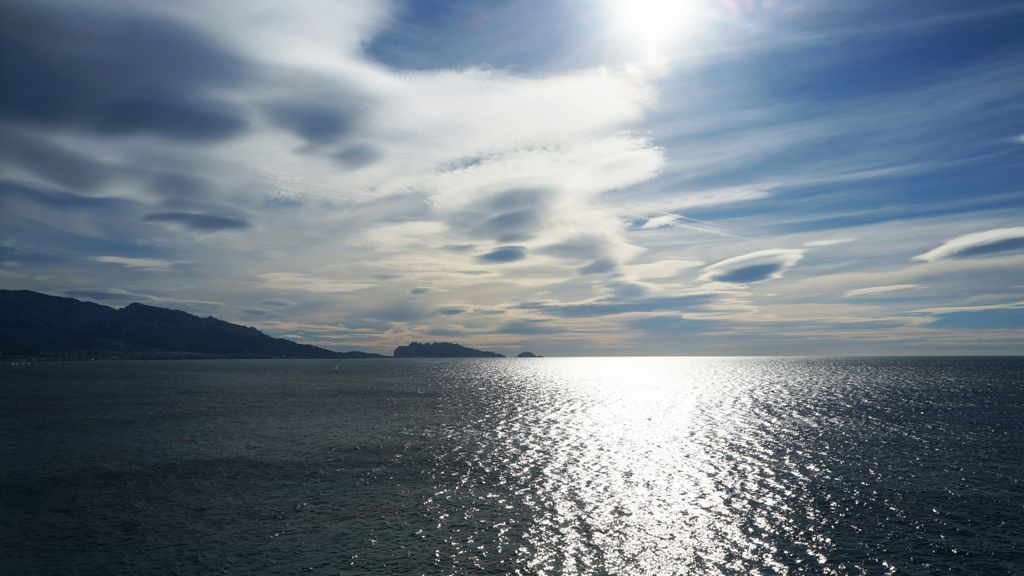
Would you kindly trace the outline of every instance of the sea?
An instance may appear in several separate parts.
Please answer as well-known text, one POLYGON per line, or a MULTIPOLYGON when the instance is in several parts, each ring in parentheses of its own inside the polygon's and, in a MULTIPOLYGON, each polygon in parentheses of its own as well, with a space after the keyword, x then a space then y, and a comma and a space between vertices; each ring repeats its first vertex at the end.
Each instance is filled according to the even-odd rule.
POLYGON ((0 575, 212 574, 513 575, 691 575, 1024 574, 1024 357, 911 358, 594 358, 43 362, 0 366, 0 575))

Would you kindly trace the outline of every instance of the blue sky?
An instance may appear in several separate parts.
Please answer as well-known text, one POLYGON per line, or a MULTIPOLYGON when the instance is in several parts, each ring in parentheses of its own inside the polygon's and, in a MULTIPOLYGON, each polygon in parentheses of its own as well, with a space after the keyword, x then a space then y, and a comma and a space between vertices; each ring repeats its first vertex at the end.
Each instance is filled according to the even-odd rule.
POLYGON ((328 347, 386 352, 411 340, 447 340, 512 353, 526 349, 545 354, 1024 354, 1024 5, 1018 2, 845 2, 766 0, 549 0, 453 2, 166 2, 145 6, 121 0, 7 2, 0 32, 0 284, 121 306, 138 301, 255 326, 271 334, 328 347))

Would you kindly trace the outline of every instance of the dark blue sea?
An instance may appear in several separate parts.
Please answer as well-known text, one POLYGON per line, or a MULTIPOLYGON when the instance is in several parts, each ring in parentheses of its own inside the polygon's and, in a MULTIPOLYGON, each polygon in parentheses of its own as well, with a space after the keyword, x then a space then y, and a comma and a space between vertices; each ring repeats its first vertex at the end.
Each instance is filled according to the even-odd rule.
POLYGON ((0 575, 211 574, 498 574, 543 575, 864 574, 1024 574, 1024 358, 555 358, 446 360, 58 362, 0 367, 0 575))

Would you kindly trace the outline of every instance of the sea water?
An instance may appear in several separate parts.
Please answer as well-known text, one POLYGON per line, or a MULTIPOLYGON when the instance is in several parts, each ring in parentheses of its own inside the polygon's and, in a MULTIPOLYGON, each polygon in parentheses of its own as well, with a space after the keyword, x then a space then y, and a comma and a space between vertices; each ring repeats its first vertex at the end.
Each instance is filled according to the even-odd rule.
POLYGON ((1020 358, 552 358, 447 360, 63 362, 0 366, 0 574, 613 574, 617 575, 796 574, 1024 574, 1024 359, 1020 358))

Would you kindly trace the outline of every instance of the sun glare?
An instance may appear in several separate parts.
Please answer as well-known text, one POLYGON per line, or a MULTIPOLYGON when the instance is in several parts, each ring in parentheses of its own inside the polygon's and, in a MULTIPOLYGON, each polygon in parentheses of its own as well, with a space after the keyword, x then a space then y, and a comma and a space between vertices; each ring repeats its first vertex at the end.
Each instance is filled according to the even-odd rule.
POLYGON ((701 13, 699 0, 613 0, 611 7, 613 25, 617 28, 625 44, 640 53, 646 64, 651 66, 664 65, 671 55, 671 50, 676 49, 693 37, 700 27, 701 13))

